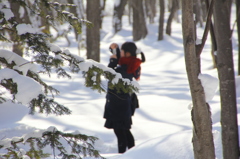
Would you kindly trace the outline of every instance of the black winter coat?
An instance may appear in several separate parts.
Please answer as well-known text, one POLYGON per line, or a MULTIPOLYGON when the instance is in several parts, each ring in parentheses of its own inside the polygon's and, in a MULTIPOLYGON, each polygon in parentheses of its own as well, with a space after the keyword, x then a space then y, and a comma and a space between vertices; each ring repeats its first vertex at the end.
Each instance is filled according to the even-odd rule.
MULTIPOLYGON (((120 93, 113 89, 108 89, 108 91, 106 97, 106 101, 104 114, 104 118, 106 118, 106 120, 105 127, 110 128, 121 128, 130 129, 132 124, 131 117, 132 116, 131 103, 130 94, 128 93, 124 93, 122 92, 120 93)), ((114 69, 115 69, 115 71, 121 74, 123 78, 128 78, 126 79, 132 80, 133 76, 133 74, 128 74, 127 71, 127 65, 122 65, 117 67, 118 61, 117 59, 111 58, 108 66, 114 69)))

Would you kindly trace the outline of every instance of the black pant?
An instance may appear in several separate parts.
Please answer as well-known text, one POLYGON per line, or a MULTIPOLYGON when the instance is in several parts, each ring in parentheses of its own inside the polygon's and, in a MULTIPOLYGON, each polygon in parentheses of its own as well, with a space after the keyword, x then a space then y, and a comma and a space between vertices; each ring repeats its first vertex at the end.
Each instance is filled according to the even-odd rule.
POLYGON ((126 148, 130 149, 131 147, 135 146, 134 139, 134 138, 129 129, 114 129, 114 132, 117 138, 118 142, 118 152, 120 153, 124 153, 126 150, 126 148))

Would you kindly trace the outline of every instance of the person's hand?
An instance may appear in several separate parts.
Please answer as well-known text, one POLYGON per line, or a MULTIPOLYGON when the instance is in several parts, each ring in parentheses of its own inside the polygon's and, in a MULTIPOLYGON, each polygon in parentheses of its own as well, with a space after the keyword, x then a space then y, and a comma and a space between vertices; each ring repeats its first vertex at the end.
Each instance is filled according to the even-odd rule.
POLYGON ((115 49, 118 48, 118 44, 114 43, 113 42, 110 46, 111 49, 115 49))
POLYGON ((117 59, 117 58, 116 54, 112 54, 110 57, 110 58, 114 58, 117 59))

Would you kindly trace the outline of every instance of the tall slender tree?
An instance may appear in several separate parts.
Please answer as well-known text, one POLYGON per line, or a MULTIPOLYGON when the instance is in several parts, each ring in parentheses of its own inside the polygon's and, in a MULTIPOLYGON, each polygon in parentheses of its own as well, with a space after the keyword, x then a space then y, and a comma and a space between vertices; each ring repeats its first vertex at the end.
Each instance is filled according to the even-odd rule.
POLYGON ((198 53, 199 49, 196 48, 195 39, 196 39, 195 35, 196 33, 194 20, 193 15, 193 0, 182 0, 182 21, 183 39, 185 58, 186 67, 188 78, 190 88, 191 92, 193 106, 192 111, 193 133, 193 138, 192 138, 194 154, 194 159, 215 159, 215 153, 213 140, 212 127, 211 114, 210 109, 208 103, 206 103, 204 90, 200 80, 198 78, 200 71, 200 53, 198 53))
POLYGON ((158 35, 158 40, 163 40, 164 28, 164 17, 165 13, 164 15, 165 11, 165 0, 159 0, 159 4, 160 12, 159 20, 158 35))
POLYGON ((124 9, 127 3, 127 0, 120 0, 119 3, 120 4, 114 4, 114 10, 113 19, 113 23, 114 33, 116 33, 122 29, 122 18, 124 11, 124 9))
MULTIPOLYGON (((236 10, 237 10, 236 14, 237 20, 236 18, 237 22, 237 28, 238 40, 238 44, 240 44, 240 1, 237 0, 236 3, 236 10)), ((238 75, 240 75, 240 47, 238 47, 238 75)))
MULTIPOLYGON (((210 23, 210 27, 211 43, 212 43, 211 45, 212 49, 211 47, 211 53, 213 64, 213 68, 216 68, 217 60, 215 53, 217 50, 216 36, 215 36, 213 24, 211 19, 210 23)), ((205 0, 205 2, 203 6, 207 7, 206 8, 206 10, 209 10, 210 0, 205 0)))
POLYGON ((220 88, 221 110, 221 114, 222 136, 223 158, 228 159, 238 159, 239 157, 238 129, 237 114, 236 92, 235 83, 234 69, 233 60, 232 46, 230 22, 231 9, 232 1, 230 0, 222 1, 216 0, 214 8, 214 29, 216 34, 217 48, 217 66, 218 74, 220 82, 220 88))
POLYGON ((98 0, 89 0, 91 1, 87 1, 87 6, 86 10, 87 14, 87 20, 91 21, 93 23, 93 27, 91 28, 87 28, 87 37, 86 41, 87 45, 87 57, 88 59, 92 59, 96 61, 100 61, 100 22, 101 18, 100 13, 101 15, 100 8, 100 1, 98 0))
POLYGON ((154 23, 154 19, 156 15, 156 0, 146 0, 144 1, 145 3, 146 16, 149 18, 149 23, 154 23))
POLYGON ((202 14, 202 8, 201 4, 202 4, 200 0, 194 0, 194 4, 193 2, 194 6, 194 11, 196 24, 200 24, 200 27, 203 27, 203 21, 202 16, 203 12, 202 14))
POLYGON ((174 16, 177 11, 179 7, 178 0, 172 0, 172 4, 170 14, 167 21, 166 30, 166 34, 171 35, 171 30, 172 32, 171 27, 172 21, 174 17, 174 16))
POLYGON ((148 32, 147 29, 145 18, 143 7, 143 0, 130 0, 132 1, 131 6, 132 4, 133 16, 133 40, 136 41, 137 41, 146 37, 148 32))

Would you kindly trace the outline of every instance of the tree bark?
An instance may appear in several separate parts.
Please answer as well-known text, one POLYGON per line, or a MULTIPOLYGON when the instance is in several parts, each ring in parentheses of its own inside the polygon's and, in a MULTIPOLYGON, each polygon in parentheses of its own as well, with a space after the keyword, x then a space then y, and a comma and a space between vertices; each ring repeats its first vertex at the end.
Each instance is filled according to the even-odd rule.
POLYGON ((158 35, 158 40, 163 40, 163 36, 164 30, 163 32, 164 26, 164 20, 165 6, 165 0, 159 0, 160 10, 159 22, 158 35))
POLYGON ((215 153, 213 140, 211 114, 209 109, 209 105, 206 103, 204 90, 201 84, 201 82, 198 78, 200 71, 200 56, 196 56, 195 35, 195 26, 193 16, 193 0, 182 0, 182 22, 183 38, 185 57, 186 68, 190 87, 193 105, 192 113, 193 131, 193 136, 192 140, 193 144, 194 156, 195 159, 215 159, 215 153))
MULTIPOLYGON (((76 7, 78 6, 75 7, 70 7, 69 11, 73 14, 74 14, 74 16, 78 17, 77 14, 78 16, 77 9, 76 7)), ((74 31, 76 41, 78 41, 78 34, 75 28, 74 31)), ((69 4, 74 4, 74 0, 67 0, 69 4)), ((75 5, 77 5, 76 3, 75 5)))
POLYGON ((147 17, 149 18, 149 23, 154 23, 154 19, 156 15, 156 0, 145 0, 145 4, 146 8, 145 7, 147 17))
MULTIPOLYGON (((238 0, 236 2, 236 7, 237 13, 236 11, 237 23, 237 28, 238 40, 238 44, 240 44, 240 1, 238 0)), ((240 75, 240 47, 238 47, 238 75, 240 75)))
MULTIPOLYGON (((210 32, 211 38, 212 48, 211 53, 213 64, 213 68, 216 68, 217 67, 216 63, 217 65, 217 59, 215 53, 217 50, 217 46, 216 39, 214 31, 214 29, 213 24, 211 19, 210 26, 210 32)), ((209 0, 205 0, 205 4, 204 2, 207 11, 209 10, 210 4, 209 0)))
POLYGON ((203 21, 202 16, 203 12, 202 14, 202 9, 200 0, 194 0, 194 4, 193 2, 194 6, 194 13, 196 17, 195 16, 196 22, 197 25, 199 23, 201 28, 202 26, 203 28, 203 21))
POLYGON ((106 0, 101 0, 100 3, 100 19, 99 24, 100 22, 99 26, 100 24, 100 30, 102 27, 102 23, 104 16, 104 11, 106 3, 106 0))
POLYGON ((172 0, 172 5, 169 17, 167 23, 166 30, 166 34, 170 35, 171 37, 171 27, 172 21, 176 12, 178 9, 178 0, 172 0))
POLYGON ((132 3, 133 15, 133 40, 136 41, 137 41, 146 37, 147 33, 148 33, 146 25, 144 13, 143 8, 143 0, 132 0, 132 1, 131 5, 132 3))
POLYGON ((232 4, 231 0, 226 1, 222 1, 216 0, 214 8, 214 27, 216 35, 217 47, 217 66, 218 74, 220 82, 220 88, 221 110, 221 114, 222 136, 223 158, 228 159, 238 159, 239 157, 238 129, 237 114, 236 92, 235 83, 234 68, 233 64, 231 30, 230 26, 231 4, 232 4))
POLYGON ((88 1, 87 2, 87 7, 86 12, 87 10, 87 20, 88 20, 93 23, 93 27, 91 28, 87 27, 87 34, 86 38, 87 48, 87 57, 88 59, 92 59, 99 62, 100 60, 100 1, 98 0, 90 0, 88 1))
POLYGON ((124 11, 124 9, 127 3, 127 0, 120 0, 120 4, 118 6, 114 5, 114 10, 113 21, 114 33, 116 33, 122 29, 122 18, 124 11))

